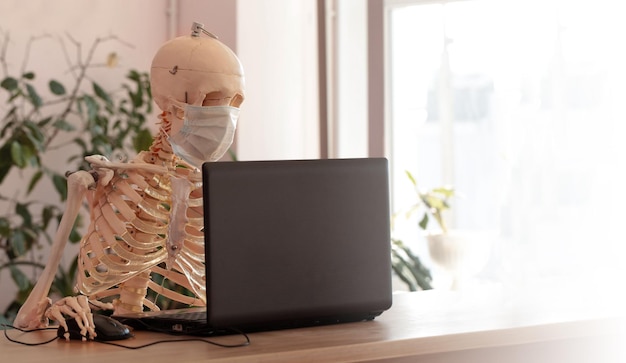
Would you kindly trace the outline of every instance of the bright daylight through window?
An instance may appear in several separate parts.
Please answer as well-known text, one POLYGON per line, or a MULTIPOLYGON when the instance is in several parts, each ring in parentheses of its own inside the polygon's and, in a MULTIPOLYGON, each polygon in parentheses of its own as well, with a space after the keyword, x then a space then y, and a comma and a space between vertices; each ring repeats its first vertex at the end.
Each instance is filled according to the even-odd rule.
MULTIPOLYGON (((450 223, 455 229, 493 231, 496 236, 490 262, 480 277, 486 281, 525 283, 549 277, 576 276, 600 280, 614 277, 626 253, 624 233, 626 162, 626 122, 624 106, 626 102, 626 26, 619 1, 476 1, 386 1, 389 155, 392 163, 393 209, 398 212, 415 200, 415 194, 404 170, 409 170, 423 190, 451 184, 458 193, 451 201, 450 223)), ((428 255, 415 219, 409 222, 397 218, 394 234, 416 242, 414 246, 420 255, 428 255)))

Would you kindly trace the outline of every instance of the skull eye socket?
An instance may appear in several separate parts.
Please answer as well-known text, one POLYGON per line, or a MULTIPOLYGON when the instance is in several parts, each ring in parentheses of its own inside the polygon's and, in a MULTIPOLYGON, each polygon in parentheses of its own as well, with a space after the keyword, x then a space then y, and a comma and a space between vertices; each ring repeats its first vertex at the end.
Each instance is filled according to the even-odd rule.
POLYGON ((213 92, 206 94, 203 100, 202 105, 205 106, 219 106, 227 104, 227 99, 222 92, 216 91, 218 92, 213 92))
POLYGON ((218 92, 213 92, 206 94, 201 105, 206 106, 223 106, 228 105, 234 107, 239 107, 243 101, 243 97, 239 94, 236 94, 232 97, 225 96, 222 92, 216 91, 218 92))

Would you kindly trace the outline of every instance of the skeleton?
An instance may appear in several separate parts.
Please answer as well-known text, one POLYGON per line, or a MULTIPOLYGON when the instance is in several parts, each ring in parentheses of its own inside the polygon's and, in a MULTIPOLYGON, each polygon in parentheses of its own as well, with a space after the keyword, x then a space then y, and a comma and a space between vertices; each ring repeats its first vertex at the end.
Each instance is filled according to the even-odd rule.
MULTIPOLYGON (((115 314, 160 309, 156 303, 147 299, 149 290, 190 307, 206 305, 203 225, 201 164, 204 160, 213 161, 220 158, 232 141, 232 135, 218 127, 205 127, 215 140, 202 140, 201 144, 177 145, 172 140, 193 140, 194 134, 181 137, 187 125, 188 113, 210 109, 227 110, 234 116, 244 98, 243 72, 240 62, 230 49, 202 28, 202 24, 194 23, 191 36, 178 37, 164 44, 154 57, 151 69, 151 87, 154 100, 162 111, 160 129, 148 151, 142 152, 128 162, 115 162, 98 155, 86 157, 93 170, 69 173, 67 207, 54 238, 48 264, 13 323, 20 328, 30 329, 48 326, 50 320, 55 320, 67 330, 66 317, 76 318, 85 338, 95 338, 91 305, 104 309, 113 309, 115 314), (48 295, 67 240, 84 198, 88 199, 90 224, 80 244, 77 287, 81 295, 65 297, 53 303, 48 295), (181 294, 179 287, 184 287, 189 293, 181 294), (185 152, 193 154, 196 158, 185 157, 185 152)), ((230 131, 234 131, 235 115, 231 120, 230 131)))

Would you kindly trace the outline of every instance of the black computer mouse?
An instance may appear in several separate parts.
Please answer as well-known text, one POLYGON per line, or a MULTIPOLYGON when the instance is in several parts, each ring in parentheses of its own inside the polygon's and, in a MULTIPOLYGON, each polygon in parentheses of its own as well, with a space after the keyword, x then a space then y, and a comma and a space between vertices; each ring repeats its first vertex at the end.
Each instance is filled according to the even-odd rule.
MULTIPOLYGON (((112 318, 101 314, 94 314, 93 317, 95 328, 96 336, 93 340, 102 341, 109 341, 126 339, 132 337, 132 335, 128 327, 112 318)), ((71 340, 81 340, 86 337, 81 335, 79 326, 74 318, 68 318, 66 321, 71 340)), ((63 326, 59 326, 57 332, 57 336, 64 339, 65 330, 64 330, 63 326)))

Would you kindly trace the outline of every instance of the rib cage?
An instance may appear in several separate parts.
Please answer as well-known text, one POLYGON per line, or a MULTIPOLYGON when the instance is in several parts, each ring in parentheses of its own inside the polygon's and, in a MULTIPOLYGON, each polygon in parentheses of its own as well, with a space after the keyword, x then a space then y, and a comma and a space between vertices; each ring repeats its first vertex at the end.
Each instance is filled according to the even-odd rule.
MULTIPOLYGON (((83 294, 99 298, 118 295, 116 310, 142 311, 144 306, 154 310, 159 308, 156 303, 144 300, 149 290, 187 305, 206 305, 202 200, 202 184, 198 171, 187 168, 167 167, 168 173, 162 174, 138 167, 114 170, 114 175, 108 184, 99 186, 90 196, 90 224, 80 246, 77 288, 83 294), (188 296, 180 293, 178 287, 184 287, 196 296, 188 296), (187 185, 182 189, 172 189, 172 180, 177 185, 187 185), (179 236, 177 241, 171 240, 174 235, 179 236), (174 210, 179 210, 178 216, 172 214, 174 210)), ((141 165, 154 156, 145 152, 140 154, 130 164, 141 165)))

